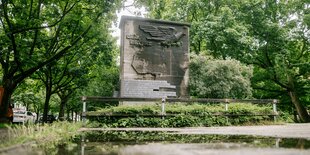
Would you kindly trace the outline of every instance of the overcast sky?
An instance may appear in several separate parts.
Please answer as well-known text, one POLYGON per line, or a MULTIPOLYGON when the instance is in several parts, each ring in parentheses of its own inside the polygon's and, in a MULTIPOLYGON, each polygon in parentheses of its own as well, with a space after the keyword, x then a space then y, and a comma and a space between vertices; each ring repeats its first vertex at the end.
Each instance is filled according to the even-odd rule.
POLYGON ((146 11, 144 7, 140 8, 137 8, 132 5, 133 4, 133 0, 126 0, 123 6, 126 6, 121 9, 121 10, 116 12, 118 17, 117 23, 113 23, 111 30, 112 30, 112 36, 117 37, 118 39, 117 44, 120 45, 120 31, 119 26, 120 20, 122 15, 131 16, 145 17, 146 11))

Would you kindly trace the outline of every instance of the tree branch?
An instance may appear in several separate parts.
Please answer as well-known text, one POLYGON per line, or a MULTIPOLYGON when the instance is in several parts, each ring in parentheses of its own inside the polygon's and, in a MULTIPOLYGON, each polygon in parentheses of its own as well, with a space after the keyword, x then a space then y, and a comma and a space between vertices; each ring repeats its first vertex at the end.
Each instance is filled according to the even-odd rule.
MULTIPOLYGON (((19 50, 18 52, 16 42, 14 34, 10 33, 8 33, 6 34, 9 39, 10 39, 14 57, 14 60, 17 65, 11 67, 11 69, 9 69, 8 73, 12 75, 19 69, 17 68, 21 68, 21 71, 23 71, 21 67, 22 66, 19 60, 19 50)), ((14 27, 10 20, 8 16, 7 7, 8 3, 7 5, 6 1, 3 1, 3 5, 2 3, 3 9, 3 15, 6 22, 8 26, 9 30, 9 32, 11 32, 13 31, 13 27, 14 27)), ((9 58, 7 56, 7 62, 9 62, 9 58)))
POLYGON ((58 44, 57 39, 59 36, 61 28, 61 26, 60 24, 57 28, 55 35, 52 40, 49 48, 48 48, 46 52, 49 53, 50 53, 55 50, 55 49, 57 45, 58 44))
POLYGON ((300 53, 301 53, 297 59, 298 60, 300 60, 304 55, 306 51, 306 45, 307 41, 304 37, 303 40, 303 42, 302 47, 300 53))
MULTIPOLYGON (((59 79, 54 83, 59 84, 65 76, 66 72, 67 74, 67 70, 69 63, 70 62, 66 62, 65 65, 64 69, 65 68, 62 72, 62 74, 63 75, 59 76, 59 79)), ((65 60, 64 59, 64 61, 65 61, 65 60)))
MULTIPOLYGON (((4 52, 6 51, 3 50, 1 51, 0 52, 0 62, 2 66, 2 70, 3 69, 6 74, 8 70, 8 65, 6 61, 4 61, 5 57, 4 52)), ((6 28, 4 23, 0 15, 0 26, 1 24, 3 29, 6 33, 6 28)), ((0 8, 3 7, 3 3, 2 5, 1 3, 0 8)))
POLYGON ((74 79, 74 77, 70 77, 68 78, 64 81, 61 83, 57 84, 55 89, 53 90, 56 92, 62 89, 64 89, 70 85, 70 84, 74 79))
MULTIPOLYGON (((69 12, 73 9, 76 4, 75 2, 68 10, 65 10, 64 11, 63 15, 61 16, 59 20, 58 20, 54 23, 50 25, 35 27, 33 27, 23 28, 12 31, 12 34, 20 33, 32 30, 38 30, 42 29, 55 27, 58 23, 60 23, 69 12)), ((66 7, 64 8, 66 9, 66 7)))
POLYGON ((271 79, 271 80, 283 88, 288 89, 288 85, 287 87, 286 85, 282 83, 278 80, 276 75, 272 76, 275 77, 271 79))
POLYGON ((280 93, 284 93, 287 91, 281 90, 277 90, 269 89, 265 87, 257 87, 253 86, 253 89, 256 89, 270 92, 280 93))
POLYGON ((267 49, 263 50, 266 58, 267 60, 267 64, 268 62, 267 66, 269 67, 273 67, 273 65, 270 58, 269 59, 268 48, 268 42, 265 47, 267 49))
POLYGON ((30 20, 32 16, 32 15, 33 1, 34 0, 31 0, 30 4, 31 2, 30 6, 28 20, 30 20))
POLYGON ((47 60, 40 63, 36 66, 31 68, 24 72, 24 74, 19 74, 13 77, 15 80, 16 78, 16 82, 20 82, 25 78, 29 76, 37 70, 42 67, 56 60, 59 60, 65 53, 66 52, 76 45, 89 31, 92 27, 92 25, 91 25, 78 37, 69 45, 64 48, 56 54, 47 60))
MULTIPOLYGON (((34 38, 32 43, 31 48, 29 53, 30 57, 32 56, 34 49, 36 45, 39 31, 40 30, 36 29, 34 34, 34 38)), ((38 20, 40 17, 40 13, 41 7, 40 7, 42 3, 42 1, 40 0, 38 2, 38 9, 37 7, 38 11, 36 17, 38 20)), ((32 5, 31 3, 31 7, 32 9, 32 5)))
POLYGON ((252 64, 254 64, 260 66, 261 68, 267 69, 268 66, 267 66, 268 65, 263 62, 262 60, 259 59, 259 58, 256 58, 257 61, 258 61, 258 62, 254 62, 253 60, 252 64), (258 63, 259 62, 259 63, 258 63))

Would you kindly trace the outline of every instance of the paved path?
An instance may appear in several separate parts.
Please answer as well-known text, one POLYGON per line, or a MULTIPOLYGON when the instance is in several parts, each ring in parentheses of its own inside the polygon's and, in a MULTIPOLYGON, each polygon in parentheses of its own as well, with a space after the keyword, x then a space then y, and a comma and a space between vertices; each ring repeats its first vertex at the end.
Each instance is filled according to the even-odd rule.
POLYGON ((202 127, 180 128, 81 128, 80 131, 166 131, 175 132, 181 134, 208 134, 231 135, 247 135, 266 136, 270 137, 289 138, 301 138, 310 139, 310 123, 304 124, 293 124, 277 125, 255 126, 239 126, 217 127, 202 127))
POLYGON ((8 133, 8 129, 4 128, 1 128, 0 131, 0 142, 6 138, 8 133))
POLYGON ((240 144, 222 143, 215 143, 207 144, 209 143, 197 144, 198 143, 192 144, 172 144, 150 143, 148 144, 140 145, 136 145, 126 146, 125 148, 121 148, 117 154, 120 155, 178 155, 310 155, 310 150, 308 149, 281 148, 267 147, 257 148, 244 145, 240 144))

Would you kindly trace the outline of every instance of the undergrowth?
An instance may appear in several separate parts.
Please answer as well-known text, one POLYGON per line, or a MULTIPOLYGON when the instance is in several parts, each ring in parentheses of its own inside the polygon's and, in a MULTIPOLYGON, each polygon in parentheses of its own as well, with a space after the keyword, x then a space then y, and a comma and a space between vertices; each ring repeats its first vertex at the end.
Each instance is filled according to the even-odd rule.
POLYGON ((94 127, 188 127, 211 126, 243 125, 244 124, 274 124, 273 116, 267 116, 275 113, 272 111, 272 105, 260 105, 245 103, 232 103, 228 105, 228 111, 225 110, 225 104, 183 104, 179 103, 175 104, 166 104, 165 108, 165 112, 167 115, 164 119, 160 117, 154 117, 161 114, 161 104, 145 105, 125 105, 100 109, 87 113, 93 117, 89 117, 90 122, 89 126, 94 127), (124 115, 124 117, 113 117, 113 115, 124 115), (156 115, 153 117, 145 117, 142 115, 156 115), (133 117, 125 117, 130 115, 133 117), (112 116, 105 116, 110 115, 112 116))
POLYGON ((41 146, 54 146, 50 144, 60 144, 65 142, 77 135, 78 130, 82 125, 83 124, 79 123, 59 122, 55 122, 51 124, 38 125, 40 124, 34 124, 26 126, 24 125, 15 125, 7 126, 8 129, 7 134, 8 134, 5 139, 0 145, 0 148, 2 148, 18 144, 21 144, 29 142, 34 142, 36 145, 41 146))

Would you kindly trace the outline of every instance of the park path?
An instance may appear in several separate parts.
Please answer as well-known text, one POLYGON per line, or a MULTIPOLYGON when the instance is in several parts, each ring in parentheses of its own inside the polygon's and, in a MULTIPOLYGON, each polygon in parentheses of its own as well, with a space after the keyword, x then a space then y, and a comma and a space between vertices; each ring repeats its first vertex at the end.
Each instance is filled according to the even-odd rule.
POLYGON ((298 124, 293 124, 275 125, 253 126, 237 126, 215 127, 201 127, 179 128, 81 128, 80 131, 165 131, 174 132, 177 134, 205 134, 228 135, 241 135, 264 136, 270 137, 289 138, 299 138, 310 139, 310 123, 302 123, 298 124))
POLYGON ((8 129, 6 128, 1 128, 0 131, 0 142, 6 138, 8 133, 8 129))

